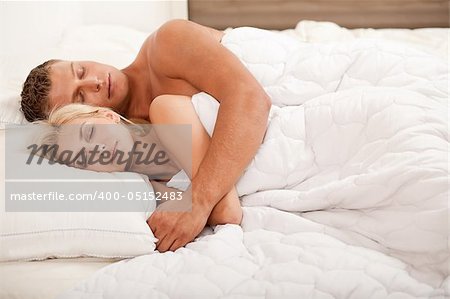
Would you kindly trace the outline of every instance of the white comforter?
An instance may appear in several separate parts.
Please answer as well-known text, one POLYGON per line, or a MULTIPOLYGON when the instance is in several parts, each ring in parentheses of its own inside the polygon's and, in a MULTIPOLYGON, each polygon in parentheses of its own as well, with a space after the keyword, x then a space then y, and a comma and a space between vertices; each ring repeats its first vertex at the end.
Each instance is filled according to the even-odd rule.
MULTIPOLYGON (((448 290, 448 144, 448 64, 438 57, 394 42, 364 39, 343 42, 305 43, 282 34, 251 28, 237 28, 226 34, 221 43, 238 56, 264 87, 273 100, 269 124, 263 144, 237 184, 244 208, 243 226, 227 225, 205 230, 196 241, 173 253, 156 253, 117 263, 102 270, 60 298, 369 298, 443 298, 448 290)), ((212 134, 218 103, 205 92, 193 96, 193 103, 208 132, 212 134)))

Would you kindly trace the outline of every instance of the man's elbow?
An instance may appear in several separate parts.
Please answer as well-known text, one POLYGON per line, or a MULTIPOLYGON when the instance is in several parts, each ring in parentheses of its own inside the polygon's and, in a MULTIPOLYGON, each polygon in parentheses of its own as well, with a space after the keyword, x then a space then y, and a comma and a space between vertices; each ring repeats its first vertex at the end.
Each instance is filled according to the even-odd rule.
MULTIPOLYGON (((247 101, 246 99, 244 106, 241 111, 245 111, 245 122, 247 129, 253 131, 254 137, 258 136, 262 138, 267 127, 271 105, 271 99, 266 95, 256 94, 247 97, 247 101)), ((263 141, 261 139, 259 142, 263 141)))
POLYGON ((253 112, 267 120, 272 104, 270 97, 264 92, 262 93, 252 94, 247 97, 247 102, 246 104, 248 105, 244 111, 253 112))
POLYGON ((268 120, 270 110, 272 105, 270 97, 264 92, 260 92, 248 91, 235 94, 229 99, 225 99, 221 101, 221 105, 226 106, 233 110, 241 116, 245 114, 245 118, 250 126, 251 123, 258 124, 264 128, 268 120))
POLYGON ((268 114, 270 110, 272 105, 272 101, 270 97, 264 92, 263 98, 264 104, 267 112, 268 114))

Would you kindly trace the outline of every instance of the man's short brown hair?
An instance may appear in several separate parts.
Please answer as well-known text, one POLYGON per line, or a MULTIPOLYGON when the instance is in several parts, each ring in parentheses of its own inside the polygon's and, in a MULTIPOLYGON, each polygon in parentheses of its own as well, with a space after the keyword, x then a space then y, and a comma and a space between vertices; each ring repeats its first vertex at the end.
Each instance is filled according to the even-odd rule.
POLYGON ((51 86, 50 74, 49 69, 51 65, 59 60, 52 59, 45 62, 31 70, 23 85, 23 88, 21 94, 21 109, 26 119, 30 122, 46 119, 48 114, 48 97, 51 86))

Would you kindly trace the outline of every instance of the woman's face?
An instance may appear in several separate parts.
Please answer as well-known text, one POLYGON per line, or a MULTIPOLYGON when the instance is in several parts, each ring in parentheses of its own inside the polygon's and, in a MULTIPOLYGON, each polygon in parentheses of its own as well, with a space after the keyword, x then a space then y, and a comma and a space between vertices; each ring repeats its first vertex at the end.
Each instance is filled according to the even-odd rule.
POLYGON ((77 161, 68 165, 70 166, 97 171, 106 172, 125 171, 126 163, 119 164, 117 158, 121 151, 123 154, 122 162, 128 157, 128 153, 133 147, 134 141, 130 132, 125 125, 120 124, 118 115, 110 110, 103 116, 74 119, 60 127, 60 132, 58 135, 59 156, 64 150, 71 154, 72 159, 80 153, 84 153, 88 159, 77 159, 77 161), (116 153, 116 158, 113 158, 116 153))

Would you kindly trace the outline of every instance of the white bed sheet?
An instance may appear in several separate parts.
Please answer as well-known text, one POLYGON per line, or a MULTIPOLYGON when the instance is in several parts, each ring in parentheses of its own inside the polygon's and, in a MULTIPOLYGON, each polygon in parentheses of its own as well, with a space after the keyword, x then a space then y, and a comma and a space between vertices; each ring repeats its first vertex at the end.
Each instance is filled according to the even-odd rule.
POLYGON ((331 22, 322 22, 305 20, 298 23, 295 29, 289 29, 282 31, 286 34, 300 39, 304 41, 313 42, 348 41, 360 38, 366 38, 386 40, 404 43, 411 47, 428 52, 443 59, 448 60, 449 40, 450 28, 444 28, 397 29, 374 29, 368 28, 352 29, 348 29, 331 22))
POLYGON ((69 289, 98 270, 120 259, 80 258, 73 259, 53 259, 41 261, 29 262, 8 262, 0 263, 0 299, 53 299, 61 293, 69 289))

